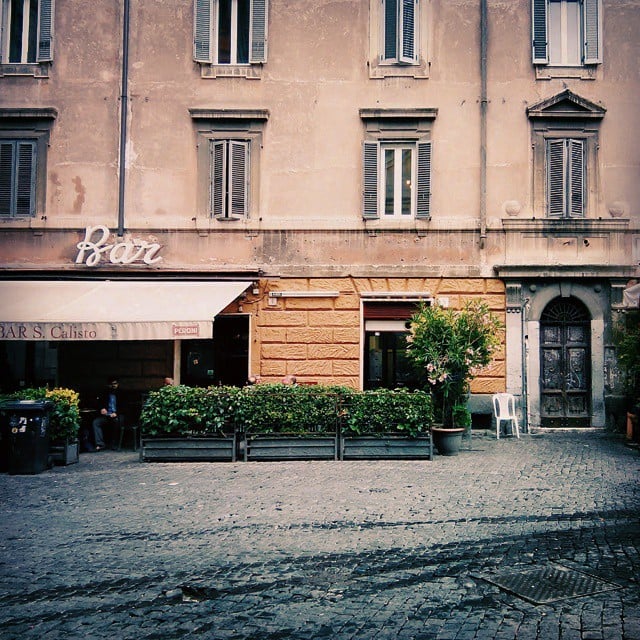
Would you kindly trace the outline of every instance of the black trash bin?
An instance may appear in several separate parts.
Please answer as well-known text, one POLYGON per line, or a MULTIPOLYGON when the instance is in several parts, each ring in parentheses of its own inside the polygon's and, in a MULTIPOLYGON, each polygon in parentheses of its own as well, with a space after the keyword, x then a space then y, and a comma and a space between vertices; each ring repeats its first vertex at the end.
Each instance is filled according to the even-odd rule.
POLYGON ((27 400, 5 402, 0 407, 0 419, 4 433, 8 435, 7 471, 11 474, 37 474, 51 467, 49 448, 49 430, 50 414, 53 404, 47 401, 27 400))

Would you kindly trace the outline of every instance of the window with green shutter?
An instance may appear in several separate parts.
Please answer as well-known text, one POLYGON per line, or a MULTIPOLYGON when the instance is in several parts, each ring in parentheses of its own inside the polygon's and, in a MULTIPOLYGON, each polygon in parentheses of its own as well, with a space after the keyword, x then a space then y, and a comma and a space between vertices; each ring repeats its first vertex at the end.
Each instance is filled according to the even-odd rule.
POLYGON ((549 217, 560 218, 584 218, 584 191, 585 183, 584 140, 567 138, 568 139, 547 139, 547 153, 546 157, 547 171, 547 212, 549 217))
POLYGON ((602 0, 532 0, 532 51, 534 64, 554 66, 578 66, 602 63, 602 0))
POLYGON ((249 155, 250 145, 249 141, 231 140, 210 140, 211 172, 211 214, 218 219, 238 219, 246 216, 248 211, 248 197, 249 155))
POLYGON ((417 64, 416 46, 417 40, 418 11, 419 9, 418 0, 382 0, 383 6, 382 14, 384 18, 382 33, 383 39, 381 50, 381 61, 386 63, 407 64, 417 64))
POLYGON ((2 0, 0 8, 0 64, 35 64, 49 62, 53 59, 53 24, 54 0, 2 0))
POLYGON ((7 218, 26 217, 35 215, 36 171, 36 142, 29 140, 0 140, 0 217, 7 218))
POLYGON ((268 0, 194 0, 194 57, 196 61, 216 65, 246 65, 266 62, 267 22, 268 0))

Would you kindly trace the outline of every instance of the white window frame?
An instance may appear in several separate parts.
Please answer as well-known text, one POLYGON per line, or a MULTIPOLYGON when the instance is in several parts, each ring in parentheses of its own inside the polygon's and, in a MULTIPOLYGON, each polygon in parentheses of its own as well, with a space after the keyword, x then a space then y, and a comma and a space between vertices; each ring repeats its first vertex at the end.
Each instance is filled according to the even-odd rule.
POLYGON ((533 64, 554 67, 580 67, 602 63, 602 0, 532 0, 532 52, 533 64), (568 59, 566 48, 568 42, 566 34, 568 9, 567 3, 578 3, 580 14, 580 32, 578 36, 581 42, 580 53, 580 61, 574 62, 568 59), (559 52, 550 53, 550 5, 558 2, 562 5, 559 14, 564 21, 560 28, 561 37, 559 45, 566 50, 559 52))
POLYGON ((229 75, 239 75, 251 78, 260 76, 260 67, 267 59, 268 0, 249 0, 249 32, 248 36, 249 48, 248 62, 237 63, 237 0, 232 0, 232 19, 231 58, 230 62, 218 62, 218 26, 219 4, 220 0, 194 0, 194 60, 202 65, 202 76, 207 77, 213 77, 229 75))
POLYGON ((400 142, 380 141, 380 167, 379 176, 380 180, 379 189, 380 194, 379 209, 382 218, 389 219, 393 217, 402 219, 414 215, 416 199, 417 146, 415 142, 404 141, 400 142), (409 151, 411 155, 410 178, 410 196, 409 211, 405 212, 402 194, 405 178, 403 172, 404 168, 402 156, 404 151, 409 151), (388 176, 386 168, 386 160, 389 153, 393 153, 393 174, 392 181, 393 185, 392 212, 387 212, 387 200, 388 176))
POLYGON ((35 37, 35 42, 32 42, 32 59, 29 61, 30 0, 22 0, 23 4, 22 40, 21 44, 22 48, 20 60, 10 61, 11 27, 13 18, 11 14, 12 0, 1 0, 0 13, 0 64, 17 67, 17 73, 25 73, 24 67, 51 62, 53 58, 53 45, 55 0, 37 0, 38 16, 38 22, 35 37))

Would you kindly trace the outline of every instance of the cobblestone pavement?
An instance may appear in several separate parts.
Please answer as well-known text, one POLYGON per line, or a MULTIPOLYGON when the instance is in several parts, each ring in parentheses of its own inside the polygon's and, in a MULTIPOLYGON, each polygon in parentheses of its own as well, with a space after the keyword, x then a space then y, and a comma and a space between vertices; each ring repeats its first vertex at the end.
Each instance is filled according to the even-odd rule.
MULTIPOLYGON (((31 476, 0 475, 0 639, 157 639, 186 638, 237 639, 399 639, 640 640, 640 455, 615 436, 591 432, 549 433, 497 440, 488 434, 479 436, 457 457, 436 456, 433 461, 141 463, 132 451, 81 454, 80 463, 31 476), (584 580, 582 595, 538 604, 498 587, 492 580, 508 572, 522 576, 546 568, 584 580)), ((522 580, 527 588, 543 585, 539 574, 522 580)))

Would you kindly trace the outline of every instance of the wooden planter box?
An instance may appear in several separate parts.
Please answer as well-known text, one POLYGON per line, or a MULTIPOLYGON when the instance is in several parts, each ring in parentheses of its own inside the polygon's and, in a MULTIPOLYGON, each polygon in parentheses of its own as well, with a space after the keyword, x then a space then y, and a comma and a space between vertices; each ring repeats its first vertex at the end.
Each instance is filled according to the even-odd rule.
POLYGON ((422 459, 433 460, 433 450, 431 436, 427 434, 415 437, 410 437, 403 435, 382 434, 366 436, 343 436, 341 440, 341 460, 387 459, 422 459))
POLYGON ((246 435, 244 442, 244 461, 309 460, 338 460, 338 441, 336 435, 289 435, 246 435))
POLYGON ((52 462, 57 465, 68 465, 80 462, 79 461, 79 444, 78 440, 73 442, 54 442, 50 444, 49 451, 52 462))
POLYGON ((144 462, 177 462, 181 461, 204 462, 232 462, 236 460, 236 438, 234 434, 227 437, 190 437, 142 438, 140 452, 140 460, 144 462))

